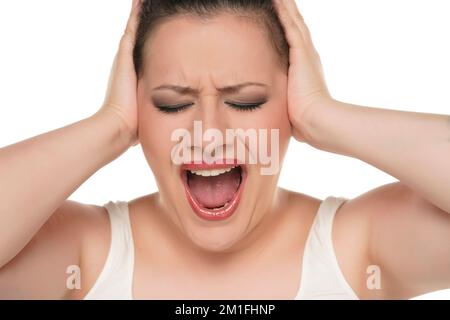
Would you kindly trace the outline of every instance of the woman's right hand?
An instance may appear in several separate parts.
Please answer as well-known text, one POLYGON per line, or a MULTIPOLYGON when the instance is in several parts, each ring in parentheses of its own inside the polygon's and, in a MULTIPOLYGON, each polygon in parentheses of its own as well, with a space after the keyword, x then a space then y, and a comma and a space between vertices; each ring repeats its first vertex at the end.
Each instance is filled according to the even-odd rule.
POLYGON ((136 31, 138 24, 139 13, 142 0, 133 0, 131 12, 124 33, 121 38, 118 51, 115 57, 111 71, 105 100, 101 108, 97 113, 107 112, 111 112, 119 118, 121 124, 125 134, 130 136, 131 145, 138 145, 138 129, 137 93, 137 78, 134 66, 133 55, 136 31))

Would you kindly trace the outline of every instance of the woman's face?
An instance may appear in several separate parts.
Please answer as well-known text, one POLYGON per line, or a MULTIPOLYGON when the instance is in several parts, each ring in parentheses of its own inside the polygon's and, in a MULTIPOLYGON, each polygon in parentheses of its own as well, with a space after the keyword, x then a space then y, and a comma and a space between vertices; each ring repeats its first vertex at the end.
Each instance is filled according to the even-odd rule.
POLYGON ((224 13, 206 21, 192 16, 178 16, 165 21, 154 29, 144 48, 144 73, 138 84, 139 124, 139 138, 147 160, 155 176, 159 188, 162 210, 195 245, 209 251, 232 251, 273 208, 279 171, 291 134, 287 110, 287 73, 281 66, 280 59, 270 42, 264 28, 248 19, 224 13), (229 171, 234 165, 204 165, 192 162, 203 155, 208 154, 216 157, 245 163, 229 171), (224 135, 222 140, 217 138, 207 141, 199 134, 200 140, 193 140, 200 126, 203 134, 211 128, 224 135), (257 104, 263 102, 259 107, 252 106, 248 109, 240 109, 233 104, 257 104), (178 90, 157 87, 168 86, 189 87, 193 90, 178 90), (233 130, 235 139, 226 139, 226 130, 233 130), (222 89, 244 83, 258 83, 231 89, 222 89), (237 145, 243 142, 245 154, 239 153, 237 145), (182 161, 185 165, 174 159, 174 154, 183 155, 182 161), (253 144, 255 136, 249 132, 256 133, 257 144, 253 144), (172 107, 187 106, 177 109, 172 107))

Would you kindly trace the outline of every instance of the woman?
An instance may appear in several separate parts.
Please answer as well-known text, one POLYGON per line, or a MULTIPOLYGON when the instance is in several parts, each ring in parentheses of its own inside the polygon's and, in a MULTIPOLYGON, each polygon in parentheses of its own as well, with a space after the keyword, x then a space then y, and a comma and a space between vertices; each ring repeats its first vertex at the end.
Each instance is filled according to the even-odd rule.
POLYGON ((108 91, 103 106, 92 116, 71 125, 0 149, 0 168, 0 298, 99 299, 405 299, 427 292, 450 287, 450 179, 449 116, 404 112, 351 105, 333 99, 326 87, 319 57, 314 48, 309 32, 293 0, 211 1, 135 1, 112 68, 108 91), (382 186, 353 199, 330 197, 322 200, 276 187, 279 170, 291 136, 319 149, 360 159, 398 178, 399 182, 382 186), (92 174, 139 142, 158 183, 159 192, 126 202, 110 202, 103 207, 66 200, 92 174), (229 129, 255 130, 258 143, 252 146, 249 139, 243 143, 248 159, 224 152, 237 150, 238 135, 229 141, 187 139, 196 135, 199 124, 202 129, 221 134, 229 129), (265 161, 250 162, 252 154, 263 155, 262 148, 275 163, 275 170, 264 174, 265 161), (261 143, 265 131, 275 138, 261 143), (215 161, 204 161, 207 148, 215 161), (182 153, 181 161, 174 160, 182 153))

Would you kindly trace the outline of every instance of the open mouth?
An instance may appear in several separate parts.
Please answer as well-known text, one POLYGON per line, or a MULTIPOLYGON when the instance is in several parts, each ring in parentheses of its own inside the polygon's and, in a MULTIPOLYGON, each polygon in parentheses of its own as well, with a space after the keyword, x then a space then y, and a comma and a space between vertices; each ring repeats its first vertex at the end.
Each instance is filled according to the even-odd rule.
POLYGON ((231 216, 238 206, 243 188, 246 178, 246 173, 245 166, 233 164, 185 164, 181 166, 181 177, 184 185, 187 198, 193 210, 199 217, 209 220, 222 220, 231 216))

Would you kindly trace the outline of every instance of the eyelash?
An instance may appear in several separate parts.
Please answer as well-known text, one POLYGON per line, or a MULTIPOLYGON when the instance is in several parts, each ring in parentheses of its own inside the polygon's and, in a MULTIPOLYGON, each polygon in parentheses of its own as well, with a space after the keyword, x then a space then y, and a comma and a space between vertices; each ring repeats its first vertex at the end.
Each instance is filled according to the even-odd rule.
POLYGON ((255 103, 239 104, 227 102, 225 103, 234 109, 238 111, 253 111, 261 107, 267 101, 263 101, 265 102, 255 103))
MULTIPOLYGON (((258 103, 239 104, 235 103, 227 102, 225 103, 235 110, 244 112, 247 111, 253 111, 259 108, 261 108, 262 105, 266 103, 266 101, 258 103)), ((193 104, 183 104, 185 105, 163 106, 156 106, 160 111, 165 113, 170 114, 181 112, 183 111, 192 105, 193 104)))
POLYGON ((183 105, 165 106, 156 106, 156 108, 160 111, 164 113, 171 114, 181 112, 188 108, 188 107, 192 105, 193 104, 187 104, 183 105))

